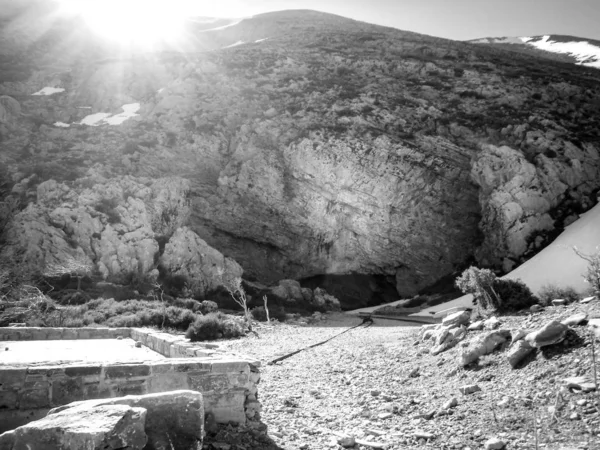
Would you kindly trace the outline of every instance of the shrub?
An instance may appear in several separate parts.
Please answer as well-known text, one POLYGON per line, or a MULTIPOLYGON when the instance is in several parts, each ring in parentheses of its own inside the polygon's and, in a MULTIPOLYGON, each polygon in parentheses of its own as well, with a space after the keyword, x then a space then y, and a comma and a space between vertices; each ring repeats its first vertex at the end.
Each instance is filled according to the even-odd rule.
POLYGON ((542 287, 538 293, 538 297, 542 305, 547 306, 551 304, 552 300, 557 299, 565 299, 569 303, 575 302, 579 299, 579 295, 573 287, 559 287, 553 284, 547 284, 542 287))
POLYGON ((210 313, 206 315, 198 317, 189 327, 185 336, 193 342, 198 341, 213 340, 219 338, 226 338, 239 337, 245 333, 240 322, 235 317, 226 315, 217 311, 216 313, 210 313))
POLYGON ((533 294, 529 288, 520 280, 496 279, 493 283, 493 288, 500 300, 497 309, 500 312, 516 311, 527 308, 537 303, 538 299, 533 294))
POLYGON ((200 303, 200 310, 203 314, 207 314, 215 312, 218 310, 218 306, 216 302, 209 300, 205 300, 200 303))

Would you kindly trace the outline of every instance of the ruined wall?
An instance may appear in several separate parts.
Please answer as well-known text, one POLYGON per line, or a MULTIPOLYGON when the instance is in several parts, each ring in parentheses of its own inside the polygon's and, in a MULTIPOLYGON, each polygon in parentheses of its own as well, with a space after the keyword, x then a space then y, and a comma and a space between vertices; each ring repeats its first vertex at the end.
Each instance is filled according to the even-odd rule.
POLYGON ((209 350, 204 346, 209 344, 188 343, 184 338, 146 330, 86 328, 76 329, 22 328, 0 328, 0 341, 15 340, 71 339, 131 337, 142 342, 148 342, 150 348, 168 357, 163 360, 138 363, 120 363, 63 364, 39 366, 0 366, 0 433, 44 416, 49 409, 80 400, 138 395, 184 389, 194 390, 203 393, 206 412, 212 412, 219 423, 233 422, 244 423, 247 418, 254 418, 260 410, 256 386, 260 379, 258 364, 220 352, 216 349, 209 350), (204 351, 211 354, 203 357, 182 357, 168 358, 172 354, 181 354, 183 350, 192 353, 204 351))

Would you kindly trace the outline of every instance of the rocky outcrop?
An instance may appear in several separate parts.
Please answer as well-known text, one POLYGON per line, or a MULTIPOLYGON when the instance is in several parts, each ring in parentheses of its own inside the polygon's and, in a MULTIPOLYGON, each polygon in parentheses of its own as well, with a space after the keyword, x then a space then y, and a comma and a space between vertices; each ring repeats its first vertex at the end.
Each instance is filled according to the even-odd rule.
POLYGON ((498 147, 491 145, 484 146, 474 161, 471 174, 480 187, 480 202, 482 207, 483 217, 480 227, 486 238, 477 253, 478 260, 485 265, 504 266, 505 270, 510 271, 525 253, 529 250, 539 249, 543 241, 535 243, 535 235, 543 235, 555 229, 555 221, 552 216, 553 210, 571 196, 578 196, 582 203, 588 206, 592 203, 585 197, 594 191, 600 168, 596 149, 590 146, 581 148, 559 139, 549 139, 546 135, 523 138, 535 146, 535 156, 533 162, 528 161, 527 154, 507 146, 498 147), (548 156, 551 152, 565 154, 571 161, 567 165, 548 156))
POLYGON ((228 286, 233 289, 232 280, 241 279, 244 270, 234 260, 225 257, 218 251, 211 247, 195 233, 186 226, 177 230, 170 238, 160 259, 161 267, 171 274, 184 276, 187 280, 190 292, 195 296, 203 297, 220 286, 228 286))
POLYGON ((90 169, 85 177, 74 183, 60 183, 54 180, 45 181, 37 186, 35 200, 27 208, 15 216, 8 234, 8 245, 2 249, 2 257, 18 259, 24 264, 42 273, 50 274, 50 268, 64 267, 73 261, 90 268, 89 273, 96 271, 106 280, 127 281, 134 277, 158 277, 157 262, 170 274, 186 276, 195 295, 202 297, 208 292, 225 284, 225 278, 241 277, 242 269, 238 264, 209 246, 192 231, 184 226, 189 217, 188 191, 190 183, 180 178, 149 179, 129 176, 108 179, 94 169, 90 169))

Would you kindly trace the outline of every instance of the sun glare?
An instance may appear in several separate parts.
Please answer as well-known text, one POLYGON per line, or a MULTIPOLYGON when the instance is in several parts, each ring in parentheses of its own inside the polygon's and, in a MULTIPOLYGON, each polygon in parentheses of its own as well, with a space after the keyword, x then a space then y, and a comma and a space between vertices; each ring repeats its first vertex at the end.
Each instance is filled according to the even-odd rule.
POLYGON ((183 2, 160 0, 61 0, 62 5, 68 13, 81 15, 91 30, 104 38, 120 42, 125 45, 153 45, 160 42, 168 42, 176 39, 182 33, 185 19, 188 13, 183 2))

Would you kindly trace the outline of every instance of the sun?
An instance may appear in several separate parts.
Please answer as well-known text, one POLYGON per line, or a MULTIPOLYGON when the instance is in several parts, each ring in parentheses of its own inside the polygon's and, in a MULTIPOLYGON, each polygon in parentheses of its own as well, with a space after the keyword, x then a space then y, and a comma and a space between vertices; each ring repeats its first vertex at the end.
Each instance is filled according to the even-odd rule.
POLYGON ((65 11, 81 16, 92 31, 105 39, 116 41, 124 45, 132 45, 151 46, 158 43, 176 40, 183 32, 186 17, 189 15, 188 2, 161 0, 61 0, 61 4, 65 11))

